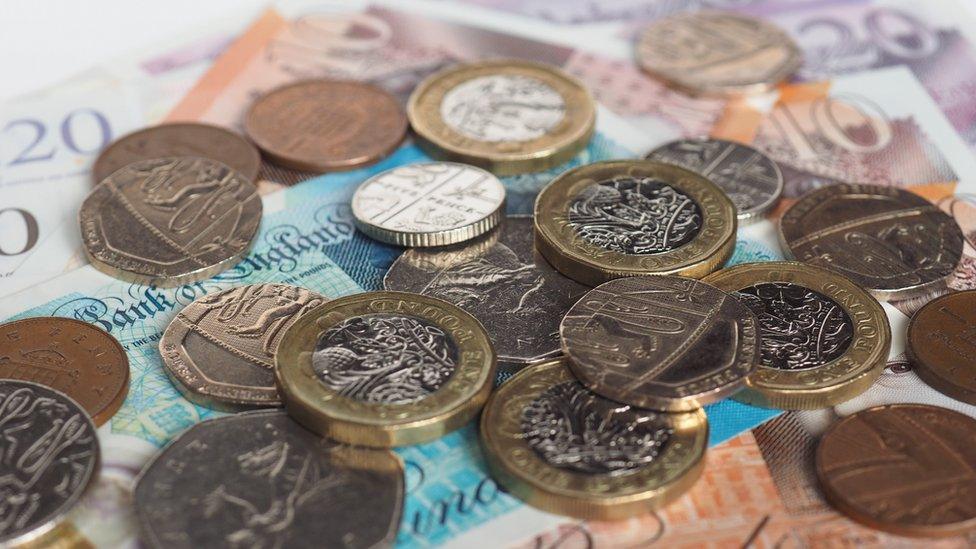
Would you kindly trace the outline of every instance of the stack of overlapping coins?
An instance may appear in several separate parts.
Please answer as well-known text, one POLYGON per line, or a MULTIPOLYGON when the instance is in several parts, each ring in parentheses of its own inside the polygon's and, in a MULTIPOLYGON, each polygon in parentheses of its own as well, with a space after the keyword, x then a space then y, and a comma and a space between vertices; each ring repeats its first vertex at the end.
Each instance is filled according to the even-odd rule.
MULTIPOLYGON (((127 281, 172 287, 201 281, 231 268, 250 249, 263 213, 257 183, 264 169, 330 172, 373 163, 395 151, 411 126, 417 143, 435 160, 396 167, 363 181, 349 203, 358 230, 372 239, 407 248, 390 267, 381 290, 332 299, 301 287, 271 283, 235 287, 196 299, 178 314, 158 343, 171 382, 193 403, 233 414, 199 423, 171 442, 141 472, 134 492, 143 541, 150 547, 264 546, 264 534, 284 527, 312 545, 370 547, 394 542, 405 494, 403 463, 390 448, 432 441, 480 416, 480 441, 492 474, 511 494, 542 510, 581 518, 620 519, 650 512, 685 493, 702 474, 710 427, 701 406, 730 398, 761 407, 816 410, 846 401, 869 388, 885 367, 893 334, 880 301, 941 291, 961 257, 964 237, 953 219, 919 196, 901 189, 863 184, 834 184, 810 192, 789 206, 778 225, 783 252, 797 261, 727 265, 739 228, 774 210, 784 185, 778 164, 746 144, 707 138, 668 142, 640 160, 605 161, 572 167, 539 192, 532 217, 504 216, 506 191, 498 176, 549 169, 576 156, 593 134, 598 109, 584 85, 556 68, 512 59, 454 65, 427 78, 413 91, 405 110, 394 96, 366 83, 314 79, 280 88, 256 99, 242 123, 247 137, 205 124, 166 124, 124 136, 104 151, 93 169, 97 184, 80 209, 81 236, 93 266, 127 281), (257 476, 283 495, 284 508, 233 510, 257 476), (320 502, 297 514, 290 493, 320 502), (206 501, 207 516, 191 516, 189 502, 206 501)), ((112 336, 84 322, 58 318, 26 318, 0 326, 0 364, 67 361, 82 365, 69 380, 32 372, 30 381, 0 380, 0 420, 10 425, 30 416, 43 418, 19 437, 36 452, 32 502, 7 501, 0 532, 5 541, 33 540, 54 529, 92 481, 100 458, 95 429, 118 409, 128 390, 129 360, 112 336), (38 340, 57 341, 59 353, 37 357, 38 340)), ((930 465, 966 475, 976 464, 968 441, 976 432, 976 420, 943 408, 906 404, 871 408, 839 421, 821 438, 815 468, 826 497, 849 517, 885 531, 924 536, 963 532, 976 525, 976 495, 961 490, 954 512, 924 513, 925 494, 899 491, 912 476, 882 475, 878 464, 917 451, 889 433, 920 429, 951 449, 930 465)), ((645 30, 636 48, 639 66, 688 93, 738 95, 770 90, 801 65, 797 48, 783 32, 759 20, 707 12, 664 19, 645 30)), ((976 293, 958 292, 939 297, 918 312, 907 329, 908 346, 924 380, 952 397, 976 404, 972 373, 961 370, 953 345, 971 344, 976 293)), ((15 468, 5 451, 0 478, 15 468)))

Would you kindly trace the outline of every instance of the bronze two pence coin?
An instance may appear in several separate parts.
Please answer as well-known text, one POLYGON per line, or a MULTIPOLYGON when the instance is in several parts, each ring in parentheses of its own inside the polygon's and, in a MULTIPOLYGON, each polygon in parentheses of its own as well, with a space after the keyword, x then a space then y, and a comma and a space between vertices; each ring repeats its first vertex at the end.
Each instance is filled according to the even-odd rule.
POLYGON ((900 188, 863 184, 834 184, 805 194, 783 215, 780 225, 780 237, 785 250, 796 259, 838 272, 872 293, 879 300, 903 299, 931 292, 945 286, 947 280, 961 260, 963 249, 963 236, 956 220, 922 197, 900 188))
POLYGON ((244 124, 247 135, 273 162, 287 168, 311 172, 322 172, 352 169, 373 163, 393 152, 405 137, 408 125, 406 116, 397 99, 389 93, 373 85, 352 81, 312 80, 291 84, 271 91, 256 100, 246 114, 244 124))
POLYGON ((116 140, 100 153, 93 166, 93 180, 95 185, 119 169, 137 161, 162 158, 186 156, 207 158, 221 162, 253 182, 257 179, 261 162, 260 153, 248 140, 231 130, 209 124, 186 122, 162 124, 144 129, 123 136, 116 140))
POLYGON ((61 391, 76 401, 93 419, 96 425, 102 425, 112 417, 121 406, 128 392, 130 375, 127 355, 117 340, 105 331, 88 323, 73 319, 56 317, 38 317, 13 321, 0 325, 0 378, 33 382, 61 391))
POLYGON ((976 433, 976 420, 959 412, 929 405, 911 404, 895 404, 866 409, 838 421, 822 436, 816 451, 816 473, 825 496, 833 506, 854 520, 873 528, 901 535, 922 537, 953 536, 972 531, 976 526, 976 433))
POLYGON ((166 329, 159 346, 165 371, 188 400, 209 408, 231 411, 254 407, 281 406, 274 373, 274 358, 278 345, 286 330, 302 315, 327 301, 323 296, 303 288, 281 284, 256 284, 229 289, 197 299, 180 312, 166 329))
POLYGON ((911 361, 915 364, 915 371, 922 380, 945 395, 976 406, 976 289, 946 294, 931 301, 913 315, 908 327, 907 348, 911 361))

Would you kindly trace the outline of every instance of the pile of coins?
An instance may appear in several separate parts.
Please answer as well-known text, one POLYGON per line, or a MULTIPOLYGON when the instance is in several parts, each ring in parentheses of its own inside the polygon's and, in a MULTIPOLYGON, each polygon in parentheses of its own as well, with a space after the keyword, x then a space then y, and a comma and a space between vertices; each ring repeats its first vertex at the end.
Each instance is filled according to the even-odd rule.
MULTIPOLYGON (((413 91, 405 110, 394 96, 364 82, 305 80, 256 98, 242 123, 247 137, 207 124, 167 124, 125 135, 101 154, 92 172, 97 184, 80 209, 81 234, 92 265, 127 282, 171 287, 202 280, 233 266, 250 248, 263 213, 256 183, 269 169, 309 172, 349 169, 377 162, 400 146, 411 126, 418 144, 436 160, 391 168, 362 182, 351 199, 351 209, 359 232, 384 243, 407 247, 386 273, 383 290, 332 298, 304 288, 272 283, 239 286, 198 298, 178 313, 158 343, 167 375, 186 398, 198 405, 235 414, 201 422, 172 441, 144 468, 134 487, 142 539, 149 547, 210 547, 233 539, 241 545, 260 545, 260 538, 236 537, 239 495, 266 485, 318 512, 288 516, 289 529, 276 532, 276 545, 372 546, 393 544, 405 499, 404 465, 391 448, 436 440, 476 419, 490 474, 513 495, 540 509, 583 519, 624 519, 660 508, 690 490, 704 469, 710 427, 702 406, 728 398, 779 410, 821 409, 850 399, 869 388, 883 370, 893 335, 880 301, 938 293, 962 258, 963 234, 955 221, 925 199, 897 188, 864 184, 835 184, 809 192, 787 208, 778 226, 784 254, 797 260, 727 266, 739 226, 763 219, 779 203, 784 175, 773 160, 745 144, 715 139, 674 140, 648 153, 646 159, 586 163, 557 175, 536 197, 534 215, 505 217, 505 188, 498 176, 558 167, 587 144, 595 128, 596 107, 589 90, 557 68, 510 59, 456 65, 430 76, 413 91), (186 512, 188 501, 206 501, 206 518, 186 512)), ((116 413, 128 391, 129 366, 124 349, 109 334, 78 319, 26 318, 0 326, 0 421, 22 422, 26 445, 55 445, 58 458, 29 480, 29 489, 40 495, 30 503, 8 500, 0 542, 29 541, 55 529, 98 473, 99 445, 94 429, 116 413), (76 369, 63 379, 44 364, 69 363, 76 369), (57 352, 38 351, 38 340, 57 341, 57 352)), ((918 513, 928 494, 919 487, 927 472, 913 466, 932 461, 943 479, 976 467, 976 420, 952 411, 914 404, 875 407, 838 421, 823 437, 816 453, 816 474, 829 501, 848 516, 876 528, 907 535, 946 535, 976 528, 976 506, 918 513), (938 448, 944 459, 899 460, 898 454, 938 448)), ((660 20, 643 33, 636 50, 640 67, 687 92, 723 96, 766 91, 789 76, 801 63, 796 45, 784 33, 762 21, 710 11, 660 20)), ((909 351, 922 379, 951 397, 976 404, 971 347, 976 292, 953 292, 933 300, 916 314, 908 328, 909 351)), ((247 536, 275 528, 292 507, 252 517, 247 536)), ((23 449, 5 449, 0 477, 23 449)))

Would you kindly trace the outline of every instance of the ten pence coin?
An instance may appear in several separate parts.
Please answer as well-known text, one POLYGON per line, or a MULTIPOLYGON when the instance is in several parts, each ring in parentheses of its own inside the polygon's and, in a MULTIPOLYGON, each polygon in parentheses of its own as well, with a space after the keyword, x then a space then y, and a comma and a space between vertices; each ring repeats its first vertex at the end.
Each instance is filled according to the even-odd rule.
POLYGON ((915 313, 908 326, 907 351, 919 377, 929 385, 951 398, 976 405, 976 289, 946 294, 931 301, 915 313))
POLYGON ((893 404, 864 410, 835 422, 821 438, 816 451, 816 473, 827 500, 837 509, 852 519, 873 528, 900 535, 923 537, 944 537, 964 534, 976 529, 976 446, 972 442, 976 436, 976 420, 958 412, 934 406, 917 404, 893 404))
POLYGON ((118 170, 98 184, 83 202, 79 215, 84 249, 93 266, 111 276, 135 283, 171 287, 206 279, 230 267, 246 254, 258 229, 263 207, 256 185, 222 163, 210 159, 181 157, 138 161, 118 170))
POLYGON ((250 139, 275 163, 288 168, 310 172, 321 172, 347 170, 374 163, 392 153, 406 136, 407 119, 397 99, 391 94, 376 86, 360 82, 336 80, 310 80, 290 84, 268 92, 256 100, 245 115, 244 128, 250 139))
POLYGON ((72 398, 92 417, 97 427, 109 420, 122 405, 128 392, 130 375, 128 358, 123 348, 115 338, 103 330, 86 322, 73 319, 56 317, 37 317, 0 324, 0 378, 29 381, 56 389, 72 398))
POLYGON ((93 180, 96 184, 116 171, 136 161, 181 156, 207 158, 221 162, 252 182, 257 180, 261 162, 259 151, 247 140, 233 131, 209 124, 185 122, 176 122, 157 125, 128 134, 117 139, 100 153, 93 166, 93 180))

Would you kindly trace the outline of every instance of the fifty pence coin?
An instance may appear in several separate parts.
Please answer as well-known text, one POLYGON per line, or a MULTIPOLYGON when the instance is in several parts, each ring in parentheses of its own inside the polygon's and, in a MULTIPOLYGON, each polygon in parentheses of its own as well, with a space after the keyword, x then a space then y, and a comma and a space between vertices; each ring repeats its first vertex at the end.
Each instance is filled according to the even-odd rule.
POLYGON ((683 277, 660 275, 619 279, 602 284, 590 291, 567 312, 560 326, 561 343, 574 374, 591 390, 613 400, 645 408, 669 411, 689 411, 729 396, 744 386, 747 378, 756 368, 760 356, 755 315, 739 301, 711 285, 683 277))
POLYGON ((830 271, 797 262, 763 262, 739 265, 716 272, 703 280, 735 296, 755 313, 759 323, 760 365, 747 381, 747 387, 732 398, 757 406, 784 409, 820 409, 838 404, 866 391, 881 374, 885 366, 891 343, 891 333, 887 316, 879 303, 867 292, 849 280, 830 271))
POLYGON ((98 184, 83 202, 79 215, 84 249, 93 266, 111 276, 135 283, 172 287, 208 278, 230 267, 245 255, 258 229, 262 212, 262 202, 253 183, 221 163, 210 159, 181 157, 138 161, 118 170, 98 184))
POLYGON ((911 361, 915 366, 914 370, 924 382, 951 398, 976 405, 976 306, 976 289, 946 294, 931 301, 915 313, 908 325, 906 350, 911 361))
POLYGON ((352 210, 357 229, 375 239, 400 246, 419 247, 441 246, 465 241, 485 233, 497 225, 504 213, 505 189, 500 180, 489 172, 469 165, 447 162, 429 162, 405 165, 378 174, 364 181, 356 190, 352 199, 352 210))
POLYGON ((651 274, 675 274, 692 277, 700 277, 720 267, 732 254, 737 226, 735 208, 723 191, 705 177, 675 165, 645 160, 599 162, 571 169, 556 177, 537 197, 534 210, 536 247, 555 268, 567 276, 586 284, 596 285, 614 278, 651 274))
POLYGON ((500 362, 525 363, 560 353, 559 322, 566 312, 589 288, 566 277, 551 267, 534 248, 532 217, 505 217, 500 227, 484 236, 465 244, 436 250, 407 249, 391 266, 384 279, 384 288, 389 290, 415 292, 449 301, 468 312, 480 321, 490 335, 500 362))
POLYGON ((159 346, 165 371, 188 400, 206 407, 235 412, 243 408, 281 406, 274 374, 274 355, 285 332, 300 316, 327 301, 325 297, 303 288, 281 284, 256 284, 233 288, 199 298, 178 313, 161 338, 159 346))
POLYGON ((102 151, 96 159, 92 170, 94 183, 98 183, 116 171, 136 161, 183 156, 207 158, 221 162, 252 182, 257 180, 261 162, 260 153, 250 142, 233 131, 209 124, 185 122, 176 122, 157 125, 122 136, 102 151))
POLYGON ((404 495, 403 464, 391 451, 350 447, 321 438, 292 421, 283 410, 246 412, 199 423, 179 435, 147 464, 136 480, 134 493, 135 507, 144 543, 153 548, 244 547, 344 547, 367 548, 392 546, 399 525, 404 495))
POLYGON ((276 163, 284 167, 311 172, 347 170, 374 163, 392 153, 407 135, 407 119, 397 99, 389 93, 373 85, 359 82, 334 80, 311 80, 294 83, 271 91, 258 98, 249 109, 244 120, 244 127, 247 134, 264 153, 276 163))
POLYGON ((511 493, 531 505, 546 511, 583 519, 616 520, 648 513, 679 497, 691 487, 702 473, 709 427, 703 410, 671 413, 642 409, 612 401, 590 391, 577 380, 567 365, 567 359, 557 359, 523 369, 494 392, 481 417, 480 430, 481 440, 492 476, 511 493))
POLYGON ((964 534, 976 530, 976 447, 971 443, 976 436, 976 419, 952 410, 923 404, 893 404, 860 411, 834 423, 820 439, 815 458, 817 478, 828 502, 851 519, 876 529, 904 536, 943 537, 964 534))
POLYGON ((4 379, 0 383, 0 429, 3 439, 0 472, 3 507, 0 523, 0 544, 7 546, 31 542, 56 528, 80 499, 98 473, 100 456, 95 427, 87 413, 73 400, 60 392, 35 383, 4 379))
POLYGON ((784 248, 793 258, 841 273, 882 300, 902 299, 931 292, 942 288, 961 260, 963 249, 963 234, 953 218, 920 196, 901 188, 863 184, 835 184, 807 193, 785 212, 780 223, 780 237, 784 248))
POLYGON ((801 52, 795 42, 781 29, 760 19, 722 12, 703 11, 671 16, 651 24, 640 35, 636 49, 637 62, 644 70, 688 92, 706 95, 733 95, 764 92, 769 90, 792 75, 802 63, 801 52))
POLYGON ((433 440, 464 425, 478 413, 487 398, 495 377, 495 355, 488 335, 478 321, 458 307, 442 300, 416 294, 396 292, 368 292, 335 299, 303 316, 288 329, 275 357, 277 381, 289 414, 304 425, 322 435, 347 443, 384 447, 418 444, 433 440))
POLYGON ((430 76, 416 87, 408 102, 408 116, 422 146, 435 156, 480 166, 500 176, 548 169, 568 161, 589 142, 595 127, 595 102, 586 87, 574 78, 553 66, 517 60, 492 60, 454 66, 430 76))
POLYGON ((681 139, 664 144, 647 155, 647 159, 675 164, 700 174, 714 183, 725 192, 736 208, 739 225, 759 220, 778 202, 783 190, 783 176, 778 165, 763 153, 747 145, 719 139, 705 138, 701 139, 681 139))
POLYGON ((128 357, 119 342, 104 330, 79 320, 56 317, 35 317, 0 324, 0 378, 29 381, 57 389, 75 400, 93 419, 97 427, 109 420, 121 406, 128 392, 130 375, 128 357))

